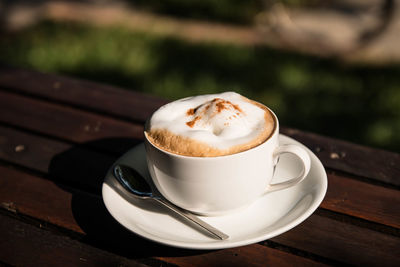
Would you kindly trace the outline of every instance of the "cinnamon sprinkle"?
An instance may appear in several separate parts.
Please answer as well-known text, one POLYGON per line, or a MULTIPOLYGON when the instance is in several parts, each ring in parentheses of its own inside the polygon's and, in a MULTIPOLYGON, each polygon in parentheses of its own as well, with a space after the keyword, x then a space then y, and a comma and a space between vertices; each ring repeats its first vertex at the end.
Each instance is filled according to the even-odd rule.
POLYGON ((187 110, 186 114, 188 115, 186 116, 190 116, 195 114, 195 109, 191 108, 192 109, 187 110))
POLYGON ((242 109, 236 104, 232 104, 232 103, 228 101, 234 108, 235 109, 239 112, 243 113, 242 109))
POLYGON ((220 98, 216 98, 212 100, 212 102, 216 102, 217 111, 219 114, 222 110, 229 109, 229 107, 232 107, 239 112, 243 112, 239 106, 239 105, 231 103, 231 102, 220 98))
MULTIPOLYGON (((236 110, 236 115, 233 115, 233 117, 240 116, 240 113, 243 113, 242 109, 236 104, 234 104, 229 101, 219 98, 215 98, 210 102, 215 103, 216 109, 216 113, 220 113, 224 110, 228 110, 232 108, 236 110)), ((201 106, 201 105, 195 108, 188 109, 186 113, 187 116, 191 116, 195 115, 197 111, 201 106)), ((197 121, 201 119, 201 116, 196 116, 193 120, 186 122, 186 126, 187 125, 192 128, 197 121)), ((211 104, 208 104, 202 111, 203 116, 207 110, 211 107, 211 104)), ((228 119, 232 120, 232 115, 228 119)), ((211 114, 212 117, 215 116, 215 112, 212 116, 211 114)))
POLYGON ((218 114, 219 113, 223 110, 226 109, 227 109, 224 103, 223 102, 219 102, 217 103, 216 104, 218 114))
POLYGON ((201 117, 199 116, 197 116, 191 121, 185 123, 190 127, 193 128, 193 127, 197 120, 201 119, 201 117))

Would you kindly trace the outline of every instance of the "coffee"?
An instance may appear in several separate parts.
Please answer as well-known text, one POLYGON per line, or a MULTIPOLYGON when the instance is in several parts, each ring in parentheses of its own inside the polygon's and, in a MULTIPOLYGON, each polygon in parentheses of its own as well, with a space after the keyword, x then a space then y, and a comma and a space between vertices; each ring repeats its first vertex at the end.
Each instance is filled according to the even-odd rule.
POLYGON ((191 97, 175 101, 163 106, 153 114, 146 128, 145 133, 150 142, 163 150, 181 155, 199 157, 212 157, 232 154, 244 151, 257 146, 266 141, 271 135, 276 127, 276 123, 270 110, 261 104, 238 94, 233 92, 225 92, 227 93, 204 95, 191 97))

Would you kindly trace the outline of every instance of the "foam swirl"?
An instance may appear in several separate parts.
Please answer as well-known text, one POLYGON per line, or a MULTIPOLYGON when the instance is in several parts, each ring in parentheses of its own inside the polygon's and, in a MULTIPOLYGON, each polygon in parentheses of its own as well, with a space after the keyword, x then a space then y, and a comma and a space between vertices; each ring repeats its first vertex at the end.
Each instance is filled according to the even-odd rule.
POLYGON ((175 101, 163 106, 154 113, 146 130, 146 134, 151 140, 155 144, 166 150, 180 154, 194 156, 212 156, 228 154, 239 152, 255 146, 266 140, 273 130, 274 126, 274 121, 270 112, 266 107, 254 101, 248 99, 234 92, 227 92, 219 94, 213 94, 190 97, 175 101))

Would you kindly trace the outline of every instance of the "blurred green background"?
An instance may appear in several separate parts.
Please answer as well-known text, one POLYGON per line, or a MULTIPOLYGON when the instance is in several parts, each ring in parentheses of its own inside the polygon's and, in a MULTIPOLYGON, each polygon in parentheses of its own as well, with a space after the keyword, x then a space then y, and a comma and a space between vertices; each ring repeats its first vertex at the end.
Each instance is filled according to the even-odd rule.
MULTIPOLYGON (((400 152, 400 64, 374 65, 344 63, 333 58, 324 58, 262 46, 249 46, 212 42, 191 42, 169 36, 133 30, 123 25, 113 26, 97 26, 81 23, 42 21, 18 31, 2 32, 0 39, 0 61, 5 63, 53 73, 62 74, 106 83, 167 98, 171 100, 191 95, 229 91, 235 91, 265 104, 273 109, 280 119, 282 125, 338 138, 357 143, 400 152)), ((179 1, 170 0, 168 5, 136 1, 136 5, 148 11, 165 13, 176 16, 195 17, 197 19, 204 19, 209 15, 211 19, 236 24, 249 24, 261 2, 253 1, 195 1, 190 4, 183 4, 179 1), (181 5, 181 9, 170 11, 172 4, 181 5)), ((292 1, 295 6, 298 1, 292 1)))

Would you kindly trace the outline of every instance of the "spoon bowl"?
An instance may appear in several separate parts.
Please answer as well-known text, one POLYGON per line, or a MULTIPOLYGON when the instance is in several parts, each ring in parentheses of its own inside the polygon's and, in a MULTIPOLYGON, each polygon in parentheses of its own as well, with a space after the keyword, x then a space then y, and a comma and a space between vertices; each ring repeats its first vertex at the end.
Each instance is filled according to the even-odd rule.
POLYGON ((116 165, 113 169, 114 175, 123 187, 137 197, 145 199, 146 198, 150 198, 154 197, 152 190, 150 186, 144 178, 134 169, 124 165, 116 165))

